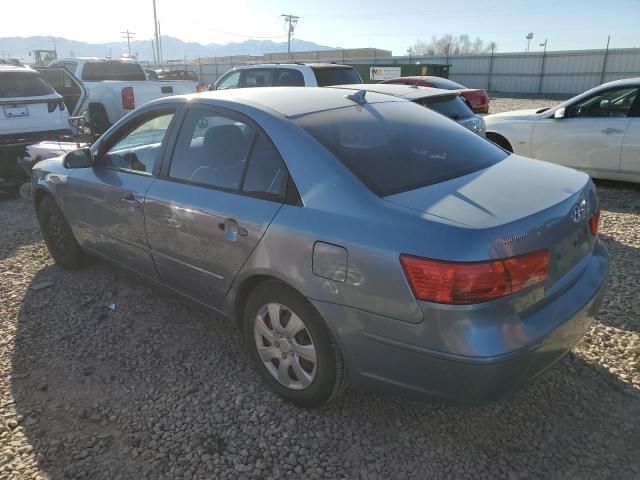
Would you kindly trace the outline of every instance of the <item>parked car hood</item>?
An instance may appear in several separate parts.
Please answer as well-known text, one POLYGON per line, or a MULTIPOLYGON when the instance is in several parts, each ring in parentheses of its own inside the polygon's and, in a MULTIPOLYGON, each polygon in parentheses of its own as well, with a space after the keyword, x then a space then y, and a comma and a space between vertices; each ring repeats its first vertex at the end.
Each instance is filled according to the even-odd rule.
POLYGON ((419 212, 424 215, 433 215, 459 223, 471 228, 488 229, 507 224, 532 215, 563 202, 584 188, 590 179, 587 174, 568 168, 542 161, 530 159, 513 154, 504 160, 490 167, 471 174, 429 186, 385 197, 386 200, 419 212))
POLYGON ((499 119, 517 120, 524 119, 529 119, 536 116, 536 112, 540 109, 526 109, 522 110, 518 110, 506 112, 499 113, 488 115, 484 117, 486 122, 499 119))

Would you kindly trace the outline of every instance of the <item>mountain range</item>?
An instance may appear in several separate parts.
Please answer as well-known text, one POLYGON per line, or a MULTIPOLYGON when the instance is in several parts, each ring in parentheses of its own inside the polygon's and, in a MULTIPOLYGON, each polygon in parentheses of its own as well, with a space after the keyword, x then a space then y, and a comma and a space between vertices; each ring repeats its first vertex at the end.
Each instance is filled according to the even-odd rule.
MULTIPOLYGON (((125 41, 95 44, 58 37, 30 36, 32 37, 6 37, 0 38, 0 58, 18 58, 30 63, 30 52, 37 49, 54 49, 54 42, 59 57, 74 56, 93 56, 100 57, 109 56, 118 57, 127 52, 127 45, 125 41)), ((268 40, 257 40, 251 39, 241 42, 233 42, 225 44, 217 44, 213 43, 205 45, 194 42, 186 42, 172 36, 163 36, 161 41, 164 60, 181 60, 187 58, 207 57, 237 55, 261 55, 267 53, 278 53, 287 51, 287 43, 268 40)), ((140 61, 153 60, 153 54, 151 40, 133 40, 131 44, 131 51, 137 53, 140 61)), ((291 51, 333 50, 337 48, 320 45, 312 42, 293 38, 291 42, 291 51)))

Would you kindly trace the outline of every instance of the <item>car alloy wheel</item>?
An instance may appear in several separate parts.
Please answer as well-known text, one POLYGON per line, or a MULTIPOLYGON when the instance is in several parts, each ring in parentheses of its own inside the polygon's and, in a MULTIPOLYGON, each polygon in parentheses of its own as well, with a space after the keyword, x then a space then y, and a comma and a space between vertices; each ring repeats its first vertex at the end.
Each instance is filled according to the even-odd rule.
POLYGON ((254 337, 259 355, 267 370, 281 385, 294 390, 306 389, 314 380, 316 375, 318 362, 316 348, 311 334, 299 316, 291 309, 279 303, 269 303, 261 307, 256 314, 254 322, 254 337))

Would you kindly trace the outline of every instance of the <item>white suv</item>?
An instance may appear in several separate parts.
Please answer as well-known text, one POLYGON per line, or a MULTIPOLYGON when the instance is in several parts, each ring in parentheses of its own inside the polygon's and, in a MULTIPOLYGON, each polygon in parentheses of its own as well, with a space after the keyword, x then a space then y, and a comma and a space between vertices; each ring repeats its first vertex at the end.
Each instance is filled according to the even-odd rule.
POLYGON ((37 71, 21 65, 13 65, 0 63, 0 187, 16 174, 17 167, 17 158, 24 150, 25 146, 45 140, 59 140, 62 136, 72 134, 68 113, 62 96, 54 91, 52 87, 43 79, 37 71))
POLYGON ((327 86, 363 83, 362 79, 353 66, 329 63, 296 63, 272 64, 259 64, 236 67, 224 74, 214 85, 213 89, 221 89, 279 86, 295 86, 308 87, 327 86))

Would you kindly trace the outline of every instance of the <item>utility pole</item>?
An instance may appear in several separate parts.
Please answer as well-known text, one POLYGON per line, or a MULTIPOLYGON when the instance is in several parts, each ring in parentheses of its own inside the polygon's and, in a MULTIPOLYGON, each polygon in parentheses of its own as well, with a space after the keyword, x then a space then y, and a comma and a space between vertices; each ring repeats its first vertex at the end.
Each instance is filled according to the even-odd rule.
POLYGON ((154 27, 155 35, 156 56, 157 63, 161 62, 160 46, 159 37, 159 24, 157 19, 156 0, 152 0, 153 2, 154 27))
POLYGON ((285 19, 285 23, 288 34, 288 58, 291 62, 291 38, 294 32, 296 26, 300 17, 295 15, 287 14, 280 15, 285 19))
POLYGON ((121 31, 122 37, 127 39, 128 48, 128 52, 130 56, 131 54, 131 49, 130 42, 133 37, 135 34, 135 32, 131 32, 127 29, 126 31, 122 32, 121 31))

